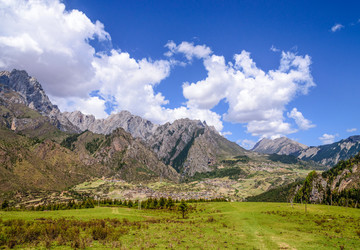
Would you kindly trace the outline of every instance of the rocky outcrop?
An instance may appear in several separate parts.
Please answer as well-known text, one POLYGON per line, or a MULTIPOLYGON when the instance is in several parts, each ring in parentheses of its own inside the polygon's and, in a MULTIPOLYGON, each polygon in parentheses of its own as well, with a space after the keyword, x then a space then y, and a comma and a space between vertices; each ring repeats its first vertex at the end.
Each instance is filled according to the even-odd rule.
POLYGON ((0 71, 0 97, 4 100, 9 103, 16 104, 22 104, 40 113, 40 114, 49 118, 51 123, 63 131, 74 132, 79 132, 80 130, 75 126, 65 117, 61 113, 57 106, 52 104, 39 82, 35 78, 28 75, 26 71, 16 70, 15 69, 10 72, 8 71, 0 71), (10 93, 12 92, 16 92, 16 95, 10 93))
POLYGON ((360 170, 359 166, 360 162, 360 154, 358 154, 346 161, 342 161, 329 170, 320 174, 313 171, 307 177, 304 183, 296 192, 295 197, 295 201, 302 201, 307 198, 312 203, 347 206, 357 207, 358 206, 360 190, 360 170))
POLYGON ((269 154, 273 154, 288 155, 308 148, 308 146, 302 144, 285 137, 281 137, 273 140, 265 138, 264 138, 255 145, 252 150, 253 151, 260 153, 269 154))

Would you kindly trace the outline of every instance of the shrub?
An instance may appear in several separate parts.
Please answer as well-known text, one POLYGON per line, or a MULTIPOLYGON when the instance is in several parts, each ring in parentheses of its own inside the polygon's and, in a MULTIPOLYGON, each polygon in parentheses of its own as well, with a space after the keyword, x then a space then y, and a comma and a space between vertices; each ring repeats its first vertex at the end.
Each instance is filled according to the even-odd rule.
POLYGON ((100 226, 96 226, 92 228, 91 233, 93 239, 96 240, 103 240, 107 238, 108 234, 109 233, 107 228, 105 227, 100 226))

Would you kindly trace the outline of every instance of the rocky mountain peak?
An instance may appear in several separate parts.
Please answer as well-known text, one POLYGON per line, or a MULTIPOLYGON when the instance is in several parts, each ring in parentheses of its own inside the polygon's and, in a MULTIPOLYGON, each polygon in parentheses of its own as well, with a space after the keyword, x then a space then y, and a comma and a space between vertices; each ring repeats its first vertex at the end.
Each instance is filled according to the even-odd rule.
POLYGON ((26 71, 13 69, 11 72, 5 71, 0 72, 0 84, 2 84, 6 87, 20 94, 24 99, 24 104, 33 109, 36 110, 43 115, 48 115, 55 110, 58 111, 57 106, 53 105, 45 93, 42 87, 39 82, 35 78, 28 75, 26 71))
POLYGON ((19 103, 23 104, 32 109, 37 111, 42 115, 50 118, 51 123, 61 130, 66 131, 73 132, 77 132, 80 130, 76 127, 64 117, 56 105, 53 105, 43 89, 40 83, 33 77, 29 76, 27 72, 22 70, 17 70, 15 69, 10 72, 8 71, 0 71, 0 96, 4 101, 12 103, 19 103), (17 95, 8 95, 9 91, 13 91, 17 93, 17 95))
POLYGON ((303 150, 308 148, 308 146, 302 144, 290 139, 286 137, 281 137, 273 140, 265 138, 261 140, 253 147, 252 151, 268 154, 279 154, 288 155, 298 151, 303 150))

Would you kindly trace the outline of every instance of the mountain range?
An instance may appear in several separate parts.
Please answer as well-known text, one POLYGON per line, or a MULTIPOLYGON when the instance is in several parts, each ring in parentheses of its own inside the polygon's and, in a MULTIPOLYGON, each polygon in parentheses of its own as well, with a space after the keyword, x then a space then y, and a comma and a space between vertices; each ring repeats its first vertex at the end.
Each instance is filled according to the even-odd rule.
POLYGON ((174 183, 208 177, 229 177, 230 181, 239 180, 237 185, 242 186, 241 181, 250 182, 258 173, 261 177, 252 188, 258 193, 292 181, 304 175, 304 170, 325 169, 314 162, 327 166, 349 156, 359 149, 359 138, 355 136, 335 144, 313 147, 308 147, 287 138, 272 140, 264 139, 257 143, 251 152, 228 140, 218 133, 216 129, 199 120, 182 119, 159 125, 125 111, 110 115, 105 119, 97 119, 91 115, 86 115, 78 111, 62 113, 57 106, 52 104, 39 82, 22 70, 0 72, 0 187, 0 198, 5 196, 27 191, 59 191, 93 178, 104 178, 108 177, 138 183, 146 183, 164 179, 174 183))
POLYGON ((176 182, 180 180, 181 176, 191 176, 199 172, 204 172, 212 170, 211 166, 218 164, 222 160, 228 157, 244 155, 245 150, 238 145, 225 139, 212 127, 203 122, 197 120, 181 119, 174 122, 161 125, 157 125, 125 111, 111 115, 106 119, 97 119, 90 115, 85 115, 80 112, 62 113, 57 106, 52 104, 39 82, 24 71, 18 70, 0 72, 0 126, 1 184, 0 191, 5 192, 16 190, 59 190, 93 177, 111 176, 129 181, 151 181, 160 177, 176 182))

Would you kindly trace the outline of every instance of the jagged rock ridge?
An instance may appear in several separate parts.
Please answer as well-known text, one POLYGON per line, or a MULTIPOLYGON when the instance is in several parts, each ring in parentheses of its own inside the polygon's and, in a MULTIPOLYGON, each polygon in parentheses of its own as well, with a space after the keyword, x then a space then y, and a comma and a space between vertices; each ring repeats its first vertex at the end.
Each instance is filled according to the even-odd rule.
POLYGON ((64 112, 63 115, 73 124, 79 128, 83 131, 88 130, 95 133, 102 134, 109 134, 116 129, 120 127, 126 131, 132 134, 132 136, 136 138, 140 138, 144 140, 148 139, 156 129, 159 126, 148 121, 138 116, 133 115, 127 111, 121 111, 120 113, 112 114, 105 119, 97 119, 92 115, 86 115, 77 110, 73 112, 64 112))

